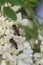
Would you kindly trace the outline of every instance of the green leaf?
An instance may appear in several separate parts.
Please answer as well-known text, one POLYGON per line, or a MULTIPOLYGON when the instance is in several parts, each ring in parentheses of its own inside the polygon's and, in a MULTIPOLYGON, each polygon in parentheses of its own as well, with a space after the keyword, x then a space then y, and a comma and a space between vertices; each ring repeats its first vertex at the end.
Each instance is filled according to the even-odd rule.
POLYGON ((31 8, 32 7, 37 7, 35 6, 39 5, 39 0, 29 0, 31 8))
POLYGON ((36 3, 40 0, 29 0, 31 2, 36 3))
POLYGON ((37 47, 33 49, 33 52, 36 53, 40 53, 41 52, 40 48, 37 48, 37 47))
POLYGON ((0 0, 0 5, 1 5, 5 4, 6 0, 0 0))
POLYGON ((17 20, 17 17, 15 12, 9 7, 4 7, 3 10, 4 12, 7 16, 8 17, 12 19, 13 20, 17 20))
POLYGON ((36 45, 34 41, 33 44, 34 42, 33 46, 32 47, 33 53, 40 53, 41 51, 40 47, 41 43, 41 41, 39 39, 37 44, 36 45))
POLYGON ((33 29, 32 29, 27 26, 26 26, 24 27, 23 27, 25 31, 26 35, 26 39, 29 40, 33 38, 36 38, 37 36, 37 32, 33 29))
POLYGON ((33 19, 32 22, 35 29, 38 29, 40 26, 39 22, 37 20, 33 19))
POLYGON ((24 0, 8 0, 6 1, 13 5, 23 5, 24 4, 24 0))

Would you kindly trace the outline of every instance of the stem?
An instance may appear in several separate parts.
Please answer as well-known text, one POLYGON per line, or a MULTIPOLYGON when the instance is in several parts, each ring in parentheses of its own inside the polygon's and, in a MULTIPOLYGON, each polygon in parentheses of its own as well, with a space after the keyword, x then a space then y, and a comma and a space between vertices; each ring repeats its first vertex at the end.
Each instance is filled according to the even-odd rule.
POLYGON ((32 14, 28 11, 30 10, 25 7, 23 7, 29 19, 29 15, 32 14))
POLYGON ((26 12, 29 20, 29 17, 31 17, 32 16, 32 22, 36 26, 39 27, 40 25, 35 21, 34 17, 35 18, 35 14, 33 13, 34 11, 31 10, 31 11, 29 11, 29 8, 24 7, 26 13, 26 12), (31 13, 31 11, 33 12, 31 13))
POLYGON ((1 11, 1 5, 0 7, 0 13, 1 11))
MULTIPOLYGON (((33 21, 32 23, 38 27, 36 28, 39 28, 41 32, 41 33, 43 37, 43 33, 40 28, 40 24, 38 23, 36 22, 38 21, 33 21)), ((24 9, 27 14, 29 20, 30 15, 29 17, 30 13, 32 15, 30 11, 29 13, 29 8, 25 7, 24 8, 24 9)), ((32 18, 35 18, 36 14, 34 13, 33 12, 33 17, 32 18)), ((43 18, 37 15, 39 18, 43 19, 43 18)), ((33 20, 34 20, 35 19, 33 19, 33 20)), ((42 27, 41 26, 41 28, 42 28, 42 27)))

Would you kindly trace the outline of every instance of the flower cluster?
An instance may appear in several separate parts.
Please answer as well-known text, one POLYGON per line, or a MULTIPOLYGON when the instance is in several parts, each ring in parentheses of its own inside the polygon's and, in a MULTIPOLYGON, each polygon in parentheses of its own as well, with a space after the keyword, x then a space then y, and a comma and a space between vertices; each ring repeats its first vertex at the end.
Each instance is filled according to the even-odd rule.
MULTIPOLYGON (((19 28, 19 31, 18 32, 19 32, 19 35, 17 34, 17 30, 18 28, 17 27, 18 27, 18 23, 20 23, 19 21, 20 19, 19 19, 20 17, 18 18, 18 20, 17 20, 18 22, 17 23, 14 23, 14 21, 9 20, 7 18, 0 14, 0 63, 1 65, 8 65, 9 64, 9 65, 30 65, 33 64, 33 61, 32 61, 32 53, 34 52, 32 50, 28 41, 26 41, 26 37, 21 36, 21 29, 19 28), (16 47, 18 47, 16 48, 16 47), (16 27, 16 28, 15 27, 16 27), (15 30, 16 29, 16 30, 15 30), (30 61, 31 60, 31 61, 30 61)), ((21 21, 24 21, 25 22, 26 21, 27 24, 27 20, 26 19, 23 19, 23 20, 21 19, 21 21)), ((28 25, 24 23, 24 25, 28 25)), ((20 16, 20 13, 19 13, 20 16)), ((18 15, 18 14, 17 15, 18 15)), ((22 31, 23 32, 23 31, 22 31)))
MULTIPOLYGON (((26 33, 20 28, 18 28, 19 23, 20 24, 24 26, 28 26, 28 24, 31 28, 32 26, 29 20, 28 22, 28 19, 22 19, 21 13, 18 13, 17 15, 17 19, 18 20, 14 21, 11 20, 6 17, 4 17, 1 13, 0 16, 0 65, 43 65, 43 37, 39 37, 41 36, 39 31, 38 34, 39 32, 38 37, 38 39, 42 42, 40 44, 40 48, 41 52, 39 54, 38 52, 34 53, 32 46, 33 45, 34 47, 34 44, 31 43, 35 43, 32 41, 35 39, 28 41, 25 39, 27 38, 21 35, 26 33)), ((35 42, 36 46, 38 42, 38 41, 37 39, 35 42)))

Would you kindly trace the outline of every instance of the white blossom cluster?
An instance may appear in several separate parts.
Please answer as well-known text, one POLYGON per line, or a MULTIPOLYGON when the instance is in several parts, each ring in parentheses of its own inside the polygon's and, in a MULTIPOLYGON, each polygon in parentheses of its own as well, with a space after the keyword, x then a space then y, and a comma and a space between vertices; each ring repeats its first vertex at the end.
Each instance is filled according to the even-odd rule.
MULTIPOLYGON (((13 30, 12 25, 16 25, 20 24, 24 26, 28 26, 28 24, 31 28, 33 26, 30 25, 30 21, 27 20, 29 19, 22 19, 21 14, 22 13, 18 13, 17 16, 17 21, 16 22, 14 21, 8 20, 6 16, 5 18, 4 16, 0 14, 0 65, 43 65, 43 37, 41 37, 40 32, 38 36, 41 41, 41 45, 40 46, 41 52, 39 53, 34 53, 33 55, 33 49, 32 51, 31 45, 29 41, 26 41, 26 37, 20 36, 14 34, 15 30, 13 30), (18 48, 17 50, 13 44, 12 46, 13 42, 11 44, 9 40, 11 39, 12 38, 16 41, 18 48)), ((19 28, 19 29, 20 34, 24 33, 23 32, 21 28, 19 28)), ((32 42, 32 41, 31 40, 31 42, 32 42)), ((37 41, 36 42, 37 44, 37 41)))
MULTIPOLYGON (((25 37, 14 35, 16 34, 12 34, 16 31, 14 29, 13 31, 12 25, 15 25, 19 23, 19 19, 18 17, 18 21, 17 19, 18 23, 14 23, 14 21, 10 21, 5 19, 7 18, 2 15, 0 15, 0 65, 29 65, 33 64, 32 58, 32 54, 33 52, 31 48, 30 49, 30 45, 29 42, 27 42, 25 37), (8 41, 12 38, 17 42, 18 48, 18 49, 15 48, 13 44, 12 46, 13 42, 12 44, 8 41), (28 62, 28 60, 29 60, 29 61, 28 62), (31 60, 31 61, 30 62, 30 60, 31 60)), ((23 21, 25 20, 28 21, 26 19, 23 19, 23 21)), ((25 25, 27 25, 26 23, 25 25)), ((20 13, 19 14, 20 16, 20 13)), ((18 14, 17 13, 17 15, 18 15, 18 14)), ((21 18, 21 20, 22 20, 22 19, 21 18)))

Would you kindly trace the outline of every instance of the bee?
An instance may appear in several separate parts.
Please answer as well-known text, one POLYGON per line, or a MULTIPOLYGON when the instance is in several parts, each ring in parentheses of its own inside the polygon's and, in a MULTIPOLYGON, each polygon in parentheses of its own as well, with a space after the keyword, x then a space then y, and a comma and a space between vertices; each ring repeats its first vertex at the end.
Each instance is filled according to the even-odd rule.
POLYGON ((12 37, 9 41, 11 42, 9 43, 12 43, 17 50, 18 48, 18 46, 16 42, 12 37))
POLYGON ((19 30, 17 26, 16 25, 12 25, 12 27, 15 31, 15 34, 19 36, 20 36, 19 30))

